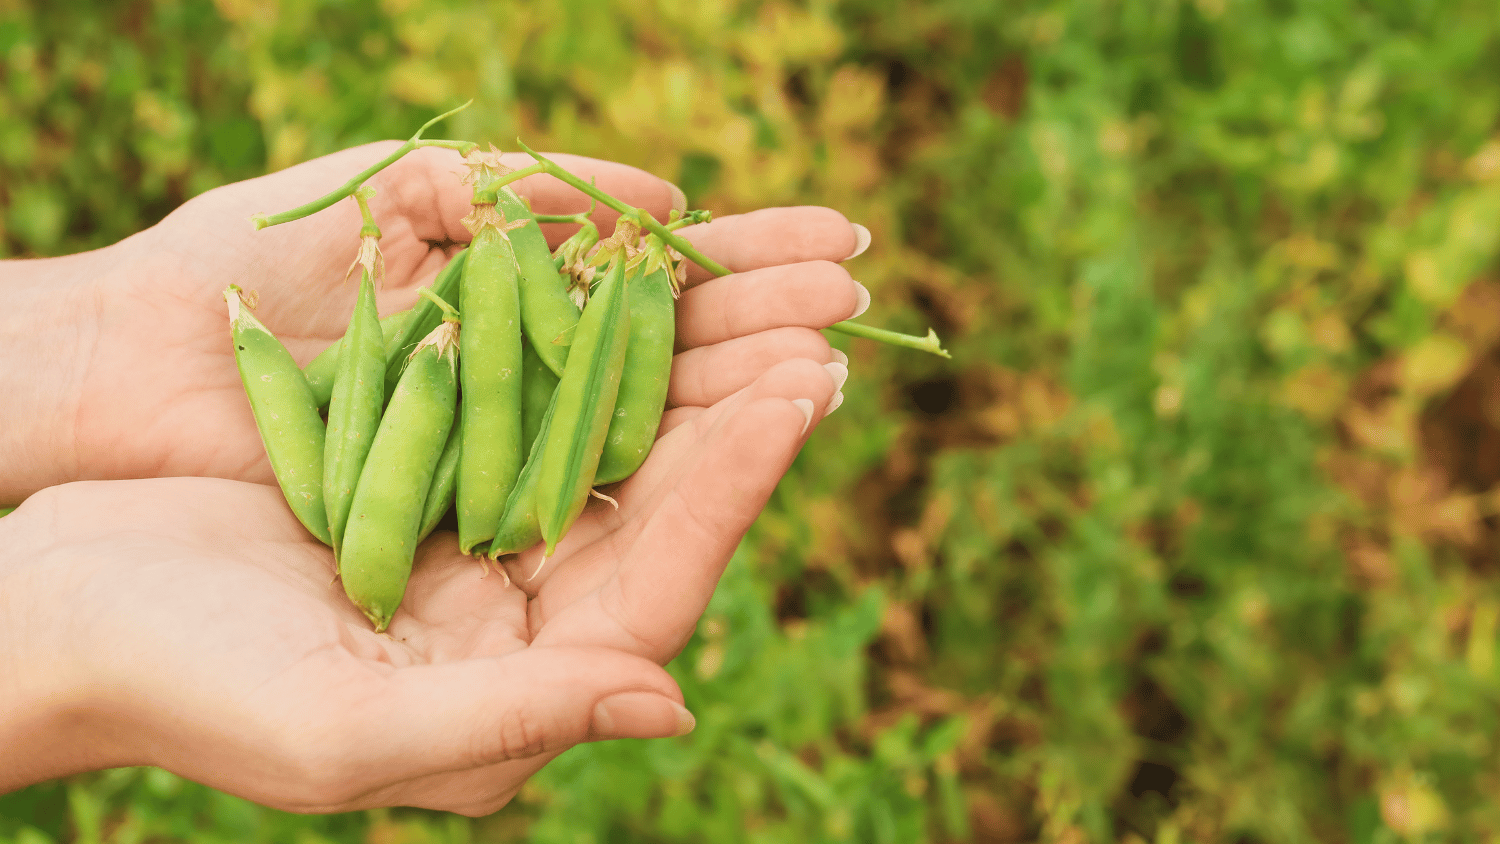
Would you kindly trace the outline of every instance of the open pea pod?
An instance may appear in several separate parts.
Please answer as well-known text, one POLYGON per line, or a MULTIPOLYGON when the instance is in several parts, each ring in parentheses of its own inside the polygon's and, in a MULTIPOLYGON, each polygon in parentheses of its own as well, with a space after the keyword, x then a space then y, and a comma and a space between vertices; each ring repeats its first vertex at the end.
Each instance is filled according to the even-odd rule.
POLYGON ((308 531, 325 544, 332 545, 323 493, 323 471, 325 427, 310 387, 285 346, 243 305, 239 288, 232 286, 223 293, 228 306, 236 363, 260 434, 276 479, 293 513, 308 531))
POLYGON ((554 552, 557 543, 582 511, 591 490, 618 393, 629 335, 630 317, 623 261, 616 260, 585 306, 576 331, 568 363, 557 389, 556 404, 541 456, 536 496, 538 518, 548 557, 554 552))
POLYGON ((444 322, 419 343, 401 377, 382 418, 356 488, 339 559, 339 571, 346 594, 373 623, 377 632, 386 629, 403 596, 418 544, 425 502, 456 417, 459 327, 444 322))

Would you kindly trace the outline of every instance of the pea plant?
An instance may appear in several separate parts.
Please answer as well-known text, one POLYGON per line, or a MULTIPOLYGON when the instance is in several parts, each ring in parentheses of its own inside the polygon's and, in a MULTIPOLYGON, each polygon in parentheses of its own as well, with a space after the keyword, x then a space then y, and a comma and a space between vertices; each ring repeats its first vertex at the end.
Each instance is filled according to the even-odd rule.
MULTIPOLYGON (((591 497, 614 501, 597 487, 621 481, 637 471, 651 450, 665 407, 675 332, 675 304, 690 260, 719 276, 730 273, 675 232, 710 218, 708 212, 673 213, 667 224, 607 194, 522 144, 535 163, 515 170, 502 164, 498 151, 469 141, 422 139, 422 133, 451 112, 430 120, 400 147, 332 192, 295 209, 252 218, 257 229, 307 217, 351 196, 361 209, 358 297, 345 335, 303 370, 270 331, 251 314, 256 297, 234 286, 225 290, 238 367, 274 473, 290 508, 309 532, 333 549, 345 593, 382 632, 401 603, 418 544, 454 511, 461 550, 490 562, 544 542, 543 567, 591 497), (472 212, 461 221, 472 235, 471 245, 447 264, 415 308, 380 320, 374 290, 381 274, 380 231, 370 210, 370 178, 414 149, 431 146, 453 149, 463 155, 473 189, 472 212), (510 185, 536 173, 554 176, 621 214, 610 237, 602 237, 586 213, 537 217, 510 185), (581 228, 553 252, 538 222, 574 222, 581 228)), ((846 321, 833 326, 838 331, 947 357, 934 331, 920 338, 846 321)))

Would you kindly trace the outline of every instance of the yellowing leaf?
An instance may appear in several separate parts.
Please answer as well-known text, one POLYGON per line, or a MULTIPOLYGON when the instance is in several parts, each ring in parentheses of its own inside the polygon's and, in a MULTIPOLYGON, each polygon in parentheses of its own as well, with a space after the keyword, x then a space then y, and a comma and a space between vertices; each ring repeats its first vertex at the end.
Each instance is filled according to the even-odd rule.
POLYGON ((1469 362, 1469 351, 1463 342, 1449 334, 1437 333, 1425 338, 1409 351, 1402 362, 1401 381, 1407 390, 1418 397, 1426 397, 1446 390, 1454 385, 1466 372, 1469 362))

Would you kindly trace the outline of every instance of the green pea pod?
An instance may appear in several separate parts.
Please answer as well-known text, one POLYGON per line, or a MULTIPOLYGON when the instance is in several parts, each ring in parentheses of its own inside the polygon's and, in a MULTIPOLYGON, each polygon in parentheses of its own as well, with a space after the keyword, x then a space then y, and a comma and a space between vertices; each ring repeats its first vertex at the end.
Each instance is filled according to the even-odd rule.
POLYGON ((271 466, 288 504, 300 522, 319 540, 332 546, 323 494, 323 470, 325 427, 308 383, 285 346, 242 305, 239 288, 232 286, 223 293, 228 306, 236 361, 271 466))
POLYGON ((339 571, 346 594, 373 623, 377 632, 386 629, 402 598, 414 559, 426 498, 455 420, 459 331, 454 323, 443 323, 418 345, 397 386, 377 432, 356 489, 339 560, 339 571))
POLYGON ((533 546, 542 539, 536 506, 536 494, 541 456, 556 404, 557 391, 554 391, 544 410, 537 438, 529 450, 528 459, 509 498, 488 554, 490 559, 495 559, 503 554, 517 553, 533 546))
MULTIPOLYGON (((340 352, 345 341, 341 337, 338 341, 328 347, 302 369, 320 409, 326 408, 330 401, 337 375, 340 352)), ((391 314, 379 320, 385 342, 386 355, 388 360, 393 351, 395 338, 412 312, 408 310, 391 314)))
POLYGON ((524 220, 527 224, 509 233, 520 272, 520 304, 522 325, 528 338, 535 344, 538 355, 555 375, 562 376, 570 347, 554 341, 564 337, 579 321, 580 311, 568 294, 569 284, 559 273, 544 235, 526 205, 509 186, 499 190, 497 207, 509 221, 524 220))
POLYGON ((523 341, 522 385, 522 437, 523 449, 529 454, 551 402, 559 380, 538 356, 532 343, 523 341))
POLYGON ((664 410, 671 369, 675 336, 675 305, 671 273, 664 260, 656 266, 649 257, 641 273, 630 280, 630 332, 623 375, 595 480, 596 484, 614 483, 628 477, 641 466, 654 444, 664 410))
POLYGON ((522 398, 522 359, 517 266, 508 236, 495 225, 482 226, 470 246, 459 297, 464 324, 462 347, 463 426, 456 495, 460 549, 467 554, 479 543, 490 540, 523 463, 521 410, 522 398))
MULTIPOLYGON (((442 322, 443 314, 436 304, 426 298, 419 298, 408 319, 388 342, 386 383, 385 387, 387 398, 392 394, 402 371, 419 341, 426 337, 442 322)), ((439 272, 431 286, 434 293, 454 307, 458 307, 460 283, 466 262, 467 249, 456 254, 439 272)))
POLYGON ((384 401, 385 345, 376 307, 373 275, 367 270, 362 273, 357 300, 339 357, 338 373, 329 405, 325 444, 323 489, 331 536, 336 555, 339 551, 355 489, 381 417, 384 401))
POLYGON ((628 287, 624 282, 623 262, 617 260, 591 296, 578 325, 567 367, 558 387, 553 423, 545 440, 536 493, 538 518, 548 557, 554 553, 556 544, 580 514, 591 490, 620 383, 629 333, 628 287))
MULTIPOLYGON (((461 438, 461 425, 454 425, 435 471, 433 480, 425 501, 418 542, 427 538, 436 528, 453 505, 455 498, 456 480, 461 438)), ((456 409, 454 418, 461 418, 460 412, 456 409)), ((458 405, 461 409, 461 398, 458 405)))

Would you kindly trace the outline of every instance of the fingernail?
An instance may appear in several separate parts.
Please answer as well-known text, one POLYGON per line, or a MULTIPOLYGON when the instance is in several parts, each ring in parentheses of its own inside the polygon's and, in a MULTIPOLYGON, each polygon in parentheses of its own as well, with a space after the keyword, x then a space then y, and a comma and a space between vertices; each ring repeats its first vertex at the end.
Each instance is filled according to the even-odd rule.
POLYGON ((672 204, 672 209, 681 212, 686 212, 688 207, 687 199, 682 189, 672 183, 668 182, 668 186, 671 190, 673 199, 672 204))
POLYGON ((696 717, 688 710, 674 701, 668 700, 676 713, 677 721, 677 730, 673 735, 678 737, 684 736, 692 732, 696 726, 696 717))
POLYGON ((871 233, 865 226, 855 223, 851 223, 856 236, 856 245, 854 251, 846 260, 854 258, 865 252, 869 247, 871 243, 871 233))
POLYGON ((871 303, 871 295, 868 289, 858 281, 853 281, 857 288, 857 304, 855 310, 848 319, 853 319, 858 317, 867 311, 871 303))
POLYGON ((810 399, 804 398, 800 398, 791 401, 801 411, 804 416, 804 424, 800 433, 805 433, 812 420, 814 409, 813 403, 810 399))
POLYGON ((691 713, 678 703, 660 694, 649 692, 623 692, 607 697, 597 703, 593 712, 592 724, 594 736, 601 738, 644 738, 678 736, 685 735, 694 729, 696 722, 691 713))
POLYGON ((842 364, 847 367, 850 361, 847 354, 838 349, 835 348, 830 350, 835 361, 842 364))
POLYGON ((846 364, 837 362, 833 362, 822 365, 834 379, 836 392, 841 390, 849 375, 849 371, 846 364))
POLYGON ((841 406, 844 400, 844 395, 841 390, 836 392, 830 401, 827 408, 824 413, 825 417, 830 414, 841 406))

